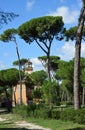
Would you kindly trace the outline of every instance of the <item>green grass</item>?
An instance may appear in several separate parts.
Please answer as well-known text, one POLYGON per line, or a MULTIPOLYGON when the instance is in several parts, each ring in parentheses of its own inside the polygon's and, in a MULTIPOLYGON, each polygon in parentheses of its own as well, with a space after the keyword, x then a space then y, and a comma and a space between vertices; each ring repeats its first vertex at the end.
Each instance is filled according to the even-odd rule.
POLYGON ((7 120, 3 121, 0 121, 0 130, 28 130, 25 128, 16 128, 16 125, 15 127, 14 122, 21 121, 25 120, 32 123, 43 126, 43 127, 52 129, 53 130, 85 130, 85 125, 82 125, 70 122, 65 122, 58 120, 47 119, 33 118, 25 118, 27 117, 23 118, 21 116, 13 114, 1 114, 0 117, 2 117, 4 120, 4 118, 7 120))
POLYGON ((34 123, 45 127, 46 128, 51 128, 53 130, 85 130, 85 125, 81 125, 76 123, 73 123, 69 121, 68 122, 64 122, 60 120, 54 120, 50 119, 52 120, 48 119, 50 120, 44 119, 38 119, 40 118, 37 119, 33 118, 29 118, 28 121, 34 123))

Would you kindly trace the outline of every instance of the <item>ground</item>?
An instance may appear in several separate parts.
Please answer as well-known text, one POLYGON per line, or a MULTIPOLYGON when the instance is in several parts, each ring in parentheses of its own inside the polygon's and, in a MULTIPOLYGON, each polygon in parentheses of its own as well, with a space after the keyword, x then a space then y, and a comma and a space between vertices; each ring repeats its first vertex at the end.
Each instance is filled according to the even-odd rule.
POLYGON ((39 126, 35 124, 26 122, 26 121, 19 119, 18 120, 19 116, 16 121, 15 119, 14 121, 15 117, 15 115, 13 120, 12 116, 13 118, 13 115, 11 114, 1 114, 0 117, 0 129, 3 128, 5 129, 3 130, 9 130, 7 129, 14 130, 12 129, 17 130, 50 130, 52 129, 44 128, 41 126, 39 126))

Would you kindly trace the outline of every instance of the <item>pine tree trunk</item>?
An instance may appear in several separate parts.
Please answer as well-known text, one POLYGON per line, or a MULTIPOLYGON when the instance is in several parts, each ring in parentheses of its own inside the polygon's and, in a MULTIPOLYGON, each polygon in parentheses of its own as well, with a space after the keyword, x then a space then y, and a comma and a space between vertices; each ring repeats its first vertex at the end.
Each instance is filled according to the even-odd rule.
POLYGON ((19 70, 19 74, 20 86, 20 105, 22 105, 22 80, 21 76, 20 63, 20 57, 18 49, 18 45, 16 41, 16 40, 15 38, 16 50, 18 58, 18 62, 19 70))
POLYGON ((80 109, 80 95, 79 91, 80 83, 80 61, 81 47, 82 32, 84 24, 84 22, 85 12, 84 5, 83 3, 83 9, 82 7, 81 13, 79 18, 79 22, 77 32, 76 38, 75 49, 75 53, 74 68, 74 108, 75 110, 80 109))
POLYGON ((47 68, 48 80, 51 81, 51 77, 50 70, 50 55, 48 53, 47 57, 47 61, 48 59, 47 64, 47 68))

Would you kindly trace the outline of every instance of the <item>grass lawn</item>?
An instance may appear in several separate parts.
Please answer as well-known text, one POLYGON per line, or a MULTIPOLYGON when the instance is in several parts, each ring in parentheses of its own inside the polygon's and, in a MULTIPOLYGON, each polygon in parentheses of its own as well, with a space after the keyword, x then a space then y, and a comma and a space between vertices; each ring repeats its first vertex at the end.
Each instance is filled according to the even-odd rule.
POLYGON ((64 122, 60 120, 50 120, 44 119, 46 120, 42 119, 29 118, 28 121, 31 122, 35 123, 42 126, 49 128, 53 130, 85 130, 85 125, 81 125, 76 123, 73 123, 69 121, 68 122, 64 122))
POLYGON ((14 122, 20 121, 24 120, 29 122, 43 126, 46 128, 46 127, 51 129, 54 130, 85 130, 85 125, 82 125, 70 122, 65 122, 58 120, 43 119, 37 118, 39 119, 33 118, 23 118, 18 115, 12 114, 0 114, 0 118, 6 119, 4 121, 0 121, 0 130, 28 130, 30 129, 22 128, 16 128, 16 125, 15 127, 14 122))

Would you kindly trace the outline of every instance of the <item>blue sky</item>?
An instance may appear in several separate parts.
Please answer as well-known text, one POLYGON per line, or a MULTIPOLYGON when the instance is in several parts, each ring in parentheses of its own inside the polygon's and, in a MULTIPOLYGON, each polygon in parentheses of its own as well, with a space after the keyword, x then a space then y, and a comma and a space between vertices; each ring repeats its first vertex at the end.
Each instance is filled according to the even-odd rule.
MULTIPOLYGON (((20 15, 17 17, 11 22, 10 22, 6 25, 4 24, 2 28, 0 30, 0 34, 3 33, 4 30, 11 28, 17 28, 23 23, 30 20, 30 19, 39 17, 44 16, 50 15, 55 16, 63 16, 63 20, 65 24, 65 27, 69 28, 73 26, 77 25, 81 7, 81 0, 0 0, 0 10, 2 11, 9 12, 13 12, 20 15)), ((29 58, 33 63, 34 70, 38 70, 41 69, 41 65, 40 61, 38 61, 37 57, 40 56, 45 55, 43 51, 38 47, 36 43, 29 45, 19 38, 18 37, 17 41, 19 49, 20 54, 20 58, 29 58)), ((13 61, 17 60, 16 48, 14 42, 4 43, 0 41, 0 70, 15 67, 12 65, 13 61)), ((51 50, 51 55, 56 55, 61 57, 61 59, 65 60, 69 60, 73 58, 74 56, 74 42, 69 41, 68 43, 64 41, 61 42, 55 41, 55 43, 53 43, 51 50)), ((85 45, 83 42, 82 45, 82 56, 85 57, 85 45)))

